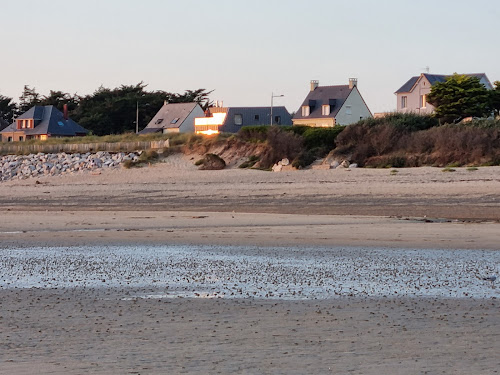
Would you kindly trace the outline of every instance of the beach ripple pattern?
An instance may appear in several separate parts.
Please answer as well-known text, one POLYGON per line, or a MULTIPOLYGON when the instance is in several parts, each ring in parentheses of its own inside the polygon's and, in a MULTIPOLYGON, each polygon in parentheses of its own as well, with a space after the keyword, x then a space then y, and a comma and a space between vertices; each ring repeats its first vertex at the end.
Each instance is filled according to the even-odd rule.
POLYGON ((436 297, 459 298, 498 298, 500 289, 493 283, 483 280, 483 276, 498 273, 500 262, 500 251, 474 250, 422 250, 370 248, 277 248, 202 246, 95 246, 91 247, 8 249, 0 250, 0 288, 75 288, 88 287, 97 288, 151 287, 156 293, 142 295, 141 298, 245 298, 268 299, 324 299, 348 297, 436 297))

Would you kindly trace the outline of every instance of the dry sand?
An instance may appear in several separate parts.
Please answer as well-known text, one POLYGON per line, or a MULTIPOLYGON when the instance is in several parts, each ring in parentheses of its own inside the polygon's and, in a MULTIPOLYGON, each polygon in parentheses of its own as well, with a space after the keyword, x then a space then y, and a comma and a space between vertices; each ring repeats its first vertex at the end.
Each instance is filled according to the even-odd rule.
MULTIPOLYGON (((316 374, 339 373, 368 374, 494 374, 500 370, 500 356, 495 344, 500 340, 500 313, 497 299, 348 298, 314 301, 163 299, 139 299, 123 300, 123 296, 134 291, 124 289, 9 289, 0 285, 0 374, 80 374, 84 373, 127 374, 237 373, 316 374)), ((247 170, 197 171, 191 160, 175 156, 163 163, 140 169, 104 171, 99 176, 91 174, 12 181, 0 184, 0 248, 105 244, 183 244, 334 246, 373 246, 407 248, 485 249, 500 251, 500 168, 492 167, 471 171, 460 168, 450 174, 435 168, 402 169, 394 176, 387 170, 316 170, 275 173, 247 170)))

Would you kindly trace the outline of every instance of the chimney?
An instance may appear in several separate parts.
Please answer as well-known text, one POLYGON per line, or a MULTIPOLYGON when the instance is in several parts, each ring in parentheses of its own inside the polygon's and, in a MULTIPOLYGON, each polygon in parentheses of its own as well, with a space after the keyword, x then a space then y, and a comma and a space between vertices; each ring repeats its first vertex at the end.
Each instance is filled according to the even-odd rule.
POLYGON ((349 89, 354 89, 352 88, 357 87, 357 78, 349 78, 349 89))
POLYGON ((66 104, 64 104, 63 109, 63 116, 64 120, 68 120, 69 116, 68 118, 68 105, 66 104))
POLYGON ((310 85, 310 90, 311 92, 315 90, 319 85, 319 81, 317 80, 311 80, 310 85))

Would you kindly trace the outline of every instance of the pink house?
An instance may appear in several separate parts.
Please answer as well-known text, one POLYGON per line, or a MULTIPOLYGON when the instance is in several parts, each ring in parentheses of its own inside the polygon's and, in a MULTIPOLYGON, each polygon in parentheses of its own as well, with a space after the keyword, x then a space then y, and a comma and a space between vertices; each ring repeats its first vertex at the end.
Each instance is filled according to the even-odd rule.
MULTIPOLYGON (((426 102, 426 97, 430 92, 432 85, 438 82, 444 82, 450 75, 442 75, 423 73, 419 76, 413 77, 404 84, 400 89, 395 92, 397 96, 397 112, 426 114, 430 114, 434 111, 434 107, 426 102)), ((469 76, 477 77, 484 86, 488 89, 493 89, 492 85, 485 73, 479 73, 477 74, 465 74, 469 76)))

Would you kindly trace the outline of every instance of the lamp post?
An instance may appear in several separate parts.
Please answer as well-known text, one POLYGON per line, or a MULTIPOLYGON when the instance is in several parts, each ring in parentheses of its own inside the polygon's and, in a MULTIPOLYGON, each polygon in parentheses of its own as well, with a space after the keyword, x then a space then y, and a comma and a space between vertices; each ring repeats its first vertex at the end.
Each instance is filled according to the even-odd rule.
POLYGON ((137 100, 136 115, 136 134, 138 134, 139 130, 139 103, 137 100))
POLYGON ((271 97, 271 101, 270 118, 271 116, 270 125, 272 126, 274 121, 273 120, 273 99, 277 97, 284 97, 284 95, 274 95, 274 93, 272 93, 271 97))

